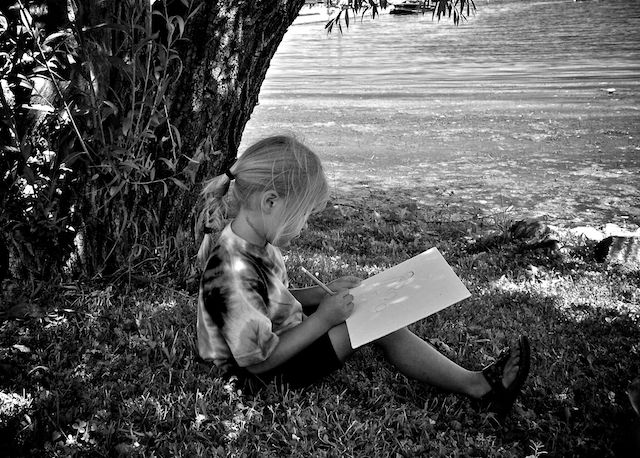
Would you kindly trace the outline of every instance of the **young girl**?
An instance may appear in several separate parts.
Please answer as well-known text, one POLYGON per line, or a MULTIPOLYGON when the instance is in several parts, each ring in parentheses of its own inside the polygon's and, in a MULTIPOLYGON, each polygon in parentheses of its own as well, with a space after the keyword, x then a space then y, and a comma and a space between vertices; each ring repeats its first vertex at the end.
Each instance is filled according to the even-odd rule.
MULTIPOLYGON (((330 295, 318 286, 291 290, 280 249, 299 235, 311 213, 323 210, 328 199, 328 186, 319 158, 303 144, 288 136, 276 136, 260 141, 246 150, 225 174, 213 178, 204 186, 205 206, 202 219, 206 234, 198 256, 204 266, 200 287, 197 318, 198 349, 201 357, 246 380, 268 382, 276 378, 295 387, 308 385, 338 369, 353 352, 345 322, 354 307, 349 289, 361 283, 357 277, 346 277, 335 280, 328 285, 336 294, 330 295), (231 182, 231 199, 238 208, 236 216, 222 231, 215 245, 210 234, 224 223, 226 198, 231 182), (307 307, 316 309, 314 313, 304 313, 307 307)), ((469 371, 452 362, 405 327, 376 341, 386 357, 403 374, 416 380, 470 396, 499 415, 507 414, 529 371, 529 347, 526 337, 521 337, 518 346, 505 352, 491 365, 481 371, 469 371)))

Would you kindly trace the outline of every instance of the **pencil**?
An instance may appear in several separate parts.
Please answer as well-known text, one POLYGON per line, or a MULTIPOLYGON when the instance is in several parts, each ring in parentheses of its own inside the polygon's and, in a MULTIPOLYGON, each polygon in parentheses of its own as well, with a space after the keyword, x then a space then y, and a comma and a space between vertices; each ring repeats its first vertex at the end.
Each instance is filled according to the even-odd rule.
POLYGON ((326 285, 315 276, 306 269, 304 267, 300 267, 301 271, 311 278, 314 282, 330 295, 334 295, 336 293, 333 291, 326 285))

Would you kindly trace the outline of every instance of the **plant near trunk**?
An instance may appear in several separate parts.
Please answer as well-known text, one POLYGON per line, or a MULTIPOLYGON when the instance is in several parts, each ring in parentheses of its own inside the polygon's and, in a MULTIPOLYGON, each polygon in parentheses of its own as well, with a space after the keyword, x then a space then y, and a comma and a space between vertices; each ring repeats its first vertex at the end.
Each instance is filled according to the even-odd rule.
POLYGON ((2 207, 0 211, 1 243, 6 250, 2 265, 15 277, 37 282, 66 271, 92 276, 133 279, 142 274, 159 277, 173 271, 183 278, 193 274, 191 258, 198 235, 194 227, 199 181, 233 161, 243 129, 255 104, 269 61, 302 2, 207 2, 195 0, 150 2, 125 0, 112 2, 18 2, 0 12, 2 73, 2 207))
MULTIPOLYGON (((178 279, 195 278, 193 256, 200 237, 196 214, 201 181, 229 166, 235 158, 244 128, 258 100, 259 91, 271 60, 286 31, 304 4, 304 0, 239 1, 235 0, 115 0, 107 2, 88 0, 18 0, 0 9, 0 62, 2 119, 0 123, 0 279, 8 277, 38 283, 69 273, 89 278, 144 280, 172 275, 178 279)), ((354 2, 350 7, 361 11, 367 8, 366 2, 354 2)))

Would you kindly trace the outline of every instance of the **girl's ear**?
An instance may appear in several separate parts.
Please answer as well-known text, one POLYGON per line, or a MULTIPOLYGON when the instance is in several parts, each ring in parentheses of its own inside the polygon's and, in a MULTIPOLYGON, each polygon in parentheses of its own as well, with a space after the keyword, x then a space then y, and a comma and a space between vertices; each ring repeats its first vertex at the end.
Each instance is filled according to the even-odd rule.
POLYGON ((278 194, 275 190, 266 191, 262 194, 261 203, 261 208, 262 212, 268 214, 272 212, 279 202, 280 198, 278 194))

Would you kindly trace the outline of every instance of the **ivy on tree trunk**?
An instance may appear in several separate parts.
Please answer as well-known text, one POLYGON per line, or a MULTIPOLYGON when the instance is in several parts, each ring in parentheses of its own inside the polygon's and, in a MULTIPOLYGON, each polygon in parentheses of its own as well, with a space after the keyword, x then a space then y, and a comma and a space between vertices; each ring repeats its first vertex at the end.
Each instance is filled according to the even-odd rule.
POLYGON ((2 179, 12 212, 0 211, 0 227, 11 253, 15 263, 25 266, 21 271, 41 279, 51 275, 51 265, 60 272, 73 249, 77 250, 75 265, 84 276, 136 273, 149 258, 164 258, 161 270, 172 257, 182 257, 172 262, 188 269, 200 237, 195 226, 198 198, 202 182, 230 165, 236 156, 242 133, 255 105, 271 59, 305 0, 238 1, 176 0, 116 0, 110 1, 17 1, 1 13, 12 24, 2 36, 13 55, 16 64, 6 71, 15 97, 2 106, 18 127, 3 129, 2 138, 16 138, 2 153, 8 172, 2 179), (60 233, 65 234, 66 246, 45 268, 35 260, 60 233), (43 204, 41 213, 23 211, 34 202, 43 204), (34 218, 47 226, 34 234, 34 218), (60 202, 67 202, 61 213, 51 214, 60 202), (75 246, 68 241, 77 233, 75 246))
MULTIPOLYGON (((272 58, 289 26, 293 23, 306 0, 63 0, 15 0, 0 9, 0 62, 2 118, 0 122, 0 164, 2 171, 0 186, 0 257, 4 251, 12 261, 0 258, 0 274, 8 266, 14 276, 45 280, 67 269, 88 277, 134 276, 139 272, 172 273, 182 278, 193 274, 193 259, 201 234, 196 226, 199 194, 204 180, 221 172, 234 161, 245 127, 258 101, 259 92, 272 58)), ((436 4, 435 16, 452 16, 456 24, 473 3, 469 0, 441 0, 436 4)), ((353 0, 332 23, 337 23, 365 9, 378 10, 371 0, 353 0)))

